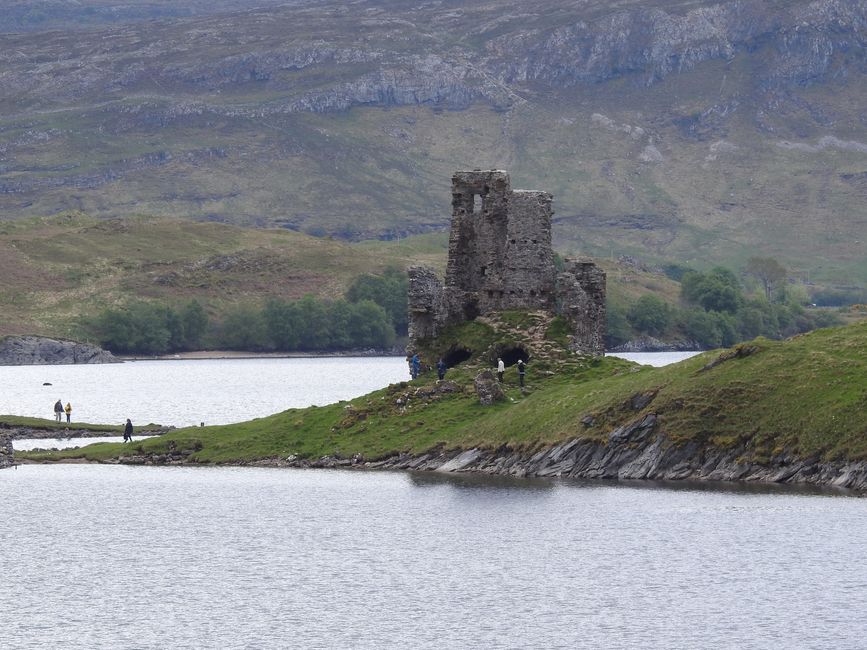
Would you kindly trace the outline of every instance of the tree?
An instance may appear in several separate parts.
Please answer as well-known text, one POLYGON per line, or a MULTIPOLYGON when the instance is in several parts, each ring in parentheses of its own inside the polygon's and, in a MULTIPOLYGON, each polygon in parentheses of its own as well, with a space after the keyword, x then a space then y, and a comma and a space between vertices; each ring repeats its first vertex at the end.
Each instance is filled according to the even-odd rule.
POLYGON ((742 296, 739 283, 732 272, 721 267, 717 267, 706 273, 691 271, 685 273, 681 281, 681 295, 686 302, 699 305, 707 311, 735 313, 742 301, 742 296))
POLYGON ((208 326, 208 317, 204 309, 198 301, 193 300, 184 307, 180 315, 183 329, 183 344, 185 349, 196 349, 200 347, 205 333, 208 326))
POLYGON ((408 311, 407 298, 408 278, 404 271, 395 267, 388 267, 381 276, 366 274, 357 277, 346 291, 346 299, 353 303, 357 303, 363 300, 369 300, 381 306, 385 311, 397 334, 406 335, 408 326, 408 311))
POLYGON ((787 270, 773 258, 752 257, 747 262, 744 273, 757 279, 763 287, 766 299, 771 303, 774 292, 787 277, 787 270))
POLYGON ((262 350, 268 348, 268 335, 265 320, 261 310, 245 306, 239 306, 232 309, 225 314, 217 330, 217 342, 220 347, 232 350, 262 350))
POLYGON ((671 309, 665 302, 653 295, 644 295, 629 307, 627 314, 627 319, 634 328, 640 332, 652 335, 659 335, 667 329, 671 321, 671 309))

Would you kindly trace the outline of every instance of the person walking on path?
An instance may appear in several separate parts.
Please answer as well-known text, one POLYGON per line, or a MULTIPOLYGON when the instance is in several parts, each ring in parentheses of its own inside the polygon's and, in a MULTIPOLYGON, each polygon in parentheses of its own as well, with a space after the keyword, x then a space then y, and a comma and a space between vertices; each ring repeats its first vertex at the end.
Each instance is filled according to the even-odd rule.
POLYGON ((133 427, 130 419, 128 418, 125 425, 124 430, 124 434, 123 439, 124 443, 128 442, 132 443, 133 427))
POLYGON ((61 399, 58 399, 54 406, 55 419, 57 423, 61 423, 61 416, 64 410, 61 399))
POLYGON ((417 379, 420 372, 420 359, 417 353, 412 356, 410 364, 411 368, 411 376, 413 380, 417 379))
POLYGON ((446 372, 447 368, 446 364, 442 358, 440 358, 437 363, 437 367, 438 377, 439 380, 443 380, 446 372))
POLYGON ((497 362, 497 369, 498 379, 501 384, 504 377, 505 365, 502 359, 498 357, 497 362))
POLYGON ((66 422, 70 424, 71 418, 71 414, 72 410, 71 403, 69 402, 68 401, 64 409, 66 416, 66 422))
POLYGON ((525 380, 526 366, 523 360, 519 359, 517 363, 517 366, 519 378, 519 385, 523 388, 525 384, 525 380))

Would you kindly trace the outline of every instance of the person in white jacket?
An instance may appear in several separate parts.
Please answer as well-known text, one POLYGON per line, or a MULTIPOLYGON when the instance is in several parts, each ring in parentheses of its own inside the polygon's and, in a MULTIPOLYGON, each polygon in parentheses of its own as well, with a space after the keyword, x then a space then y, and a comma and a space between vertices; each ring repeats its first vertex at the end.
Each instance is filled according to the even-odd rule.
POLYGON ((497 369, 498 379, 501 384, 503 381, 504 373, 505 369, 505 365, 502 359, 498 357, 497 364, 497 369))

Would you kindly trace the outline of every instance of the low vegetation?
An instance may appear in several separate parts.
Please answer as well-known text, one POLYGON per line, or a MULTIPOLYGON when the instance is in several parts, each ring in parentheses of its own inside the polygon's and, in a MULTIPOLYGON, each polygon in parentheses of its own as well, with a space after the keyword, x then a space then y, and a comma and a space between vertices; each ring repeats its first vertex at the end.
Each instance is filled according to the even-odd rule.
MULTIPOLYGON (((823 329, 780 342, 760 338, 733 349, 707 352, 678 364, 658 369, 643 367, 611 357, 595 360, 572 357, 560 364, 549 360, 546 371, 533 358, 528 365, 527 390, 519 389, 515 368, 508 368, 504 386, 507 399, 491 407, 481 407, 471 385, 478 368, 487 367, 487 348, 449 371, 445 384, 435 382, 435 372, 428 370, 419 380, 394 385, 353 400, 318 408, 294 409, 241 424, 179 430, 129 446, 99 443, 82 449, 48 453, 24 453, 22 457, 45 461, 79 457, 103 461, 126 455, 184 452, 192 463, 235 463, 274 458, 364 455, 369 460, 400 453, 421 453, 435 448, 508 447, 530 450, 575 437, 605 440, 611 430, 649 412, 656 413, 661 427, 676 445, 692 441, 720 447, 744 446, 749 460, 759 462, 784 449, 805 458, 867 460, 867 427, 863 415, 867 406, 867 322, 846 327, 823 329), (636 409, 635 395, 644 396, 636 409)), ((472 331, 452 333, 453 340, 498 344, 472 323, 472 331)))

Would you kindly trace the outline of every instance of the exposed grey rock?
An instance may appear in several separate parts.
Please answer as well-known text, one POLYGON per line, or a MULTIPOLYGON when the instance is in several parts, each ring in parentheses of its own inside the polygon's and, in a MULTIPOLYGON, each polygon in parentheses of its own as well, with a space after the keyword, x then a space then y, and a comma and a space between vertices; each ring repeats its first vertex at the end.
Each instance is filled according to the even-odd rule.
POLYGON ((14 457, 14 452, 11 438, 5 435, 0 435, 0 469, 2 469, 13 466, 15 464, 14 457))
POLYGON ((474 386, 479 398, 481 404, 485 406, 489 406, 496 402, 505 400, 506 397, 493 371, 489 370, 483 370, 474 378, 474 386))
POLYGON ((109 352, 93 345, 63 340, 31 336, 22 337, 8 337, 0 341, 0 365, 50 365, 73 364, 114 363, 121 362, 109 352))
POLYGON ((749 450, 742 446, 724 449, 708 446, 695 441, 677 445, 659 428, 656 414, 647 414, 611 432, 606 443, 595 439, 576 438, 530 453, 514 451, 506 447, 497 450, 461 449, 428 453, 421 456, 400 455, 372 463, 363 463, 365 467, 447 472, 475 472, 523 477, 558 477, 608 479, 737 481, 807 484, 867 491, 867 462, 821 462, 815 458, 800 458, 789 452, 783 452, 762 463, 750 461, 749 450))

